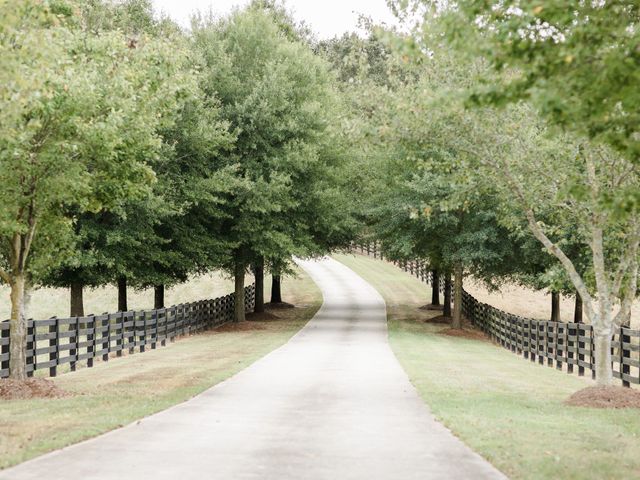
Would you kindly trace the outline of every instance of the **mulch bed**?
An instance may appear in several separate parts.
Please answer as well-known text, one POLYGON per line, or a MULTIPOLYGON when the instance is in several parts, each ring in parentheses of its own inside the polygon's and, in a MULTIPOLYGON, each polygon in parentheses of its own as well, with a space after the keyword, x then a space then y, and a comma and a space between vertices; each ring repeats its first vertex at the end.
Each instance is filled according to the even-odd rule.
POLYGON ((564 402, 568 405, 572 406, 598 408, 640 408, 640 391, 634 389, 617 386, 610 386, 606 387, 600 386, 593 386, 578 391, 572 395, 564 402))
POLYGON ((274 310, 281 309, 290 309, 295 308, 295 305, 285 302, 278 302, 274 303, 270 302, 265 304, 265 308, 268 309, 276 309, 274 310))
POLYGON ((436 305, 429 304, 419 307, 419 310, 432 311, 441 311, 444 309, 442 305, 436 305))
POLYGON ((50 380, 42 378, 30 378, 26 380, 20 380, 6 379, 0 380, 0 399, 7 400, 23 399, 42 398, 63 398, 71 395, 71 394, 59 388, 55 383, 50 380))
POLYGON ((441 335, 470 339, 475 340, 489 341, 485 334, 477 330, 469 329, 458 329, 450 328, 437 332, 441 335))
POLYGON ((425 323, 444 324, 450 324, 452 320, 452 318, 448 316, 440 315, 435 317, 431 318, 425 320, 425 323))

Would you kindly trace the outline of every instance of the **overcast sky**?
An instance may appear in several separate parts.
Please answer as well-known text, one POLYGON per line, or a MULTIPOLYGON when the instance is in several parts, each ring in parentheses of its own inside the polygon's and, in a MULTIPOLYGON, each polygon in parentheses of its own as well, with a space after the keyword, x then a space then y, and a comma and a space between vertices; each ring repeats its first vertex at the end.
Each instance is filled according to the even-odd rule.
MULTIPOLYGON (((387 6, 385 0, 286 0, 287 7, 293 11, 297 19, 306 21, 320 38, 329 38, 347 31, 357 31, 358 16, 362 14, 373 18, 375 22, 395 23, 394 18, 387 6)), ((163 11, 184 26, 188 26, 190 14, 197 10, 207 11, 211 7, 215 13, 224 14, 230 11, 232 7, 245 5, 250 0, 153 0, 157 11, 163 11)))

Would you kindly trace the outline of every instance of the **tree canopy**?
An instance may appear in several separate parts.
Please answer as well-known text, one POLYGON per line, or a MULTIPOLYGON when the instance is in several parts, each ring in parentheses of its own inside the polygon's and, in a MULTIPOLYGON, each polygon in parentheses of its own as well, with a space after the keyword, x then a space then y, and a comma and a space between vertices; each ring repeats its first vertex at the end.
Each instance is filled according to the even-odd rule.
POLYGON ((611 337, 616 328, 629 323, 632 302, 637 298, 640 239, 639 112, 639 11, 635 2, 517 1, 513 2, 394 0, 389 4, 412 24, 404 31, 370 25, 367 35, 348 34, 322 42, 279 1, 255 0, 225 16, 195 15, 189 31, 154 13, 151 0, 17 0, 0 4, 0 280, 11 288, 11 376, 23 378, 26 340, 25 291, 43 284, 72 288, 72 315, 82 316, 82 288, 118 283, 120 309, 126 309, 126 288, 156 287, 156 307, 164 306, 163 289, 197 274, 220 269, 236 279, 236 320, 243 321, 245 275, 253 269, 260 310, 265 270, 277 281, 289 271, 293 258, 319 256, 361 239, 379 241, 388 257, 405 260, 419 258, 455 284, 453 327, 460 327, 463 279, 471 274, 496 289, 507 280, 579 298, 596 335, 597 378, 602 385, 611 383, 611 337))

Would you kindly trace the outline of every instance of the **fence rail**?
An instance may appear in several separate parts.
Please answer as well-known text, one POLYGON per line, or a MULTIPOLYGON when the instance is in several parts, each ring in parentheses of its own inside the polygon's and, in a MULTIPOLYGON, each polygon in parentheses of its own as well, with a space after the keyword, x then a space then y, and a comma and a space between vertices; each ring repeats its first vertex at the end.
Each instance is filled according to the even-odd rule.
MULTIPOLYGON (((571 374, 577 371, 579 376, 583 376, 589 370, 595 379, 594 342, 594 333, 591 325, 582 323, 566 323, 527 318, 508 313, 479 301, 463 289, 462 302, 462 313, 472 324, 481 330, 495 342, 530 361, 548 365, 571 374)), ((620 327, 612 337, 613 377, 620 379, 623 385, 628 387, 632 384, 640 385, 640 330, 620 327)), ((412 261, 392 261, 395 265, 433 287, 433 278, 426 262, 419 260, 412 261)), ((376 244, 353 246, 353 250, 380 259, 384 259, 380 249, 376 244)), ((444 282, 441 277, 438 287, 440 291, 444 291, 444 282)))
MULTIPOLYGON (((79 362, 86 362, 86 367, 92 367, 96 358, 107 361, 112 353, 120 357, 125 352, 134 353, 136 349, 143 353, 147 348, 156 349, 157 345, 165 346, 167 340, 172 341, 179 336, 203 331, 233 321, 235 302, 235 294, 230 294, 219 298, 188 303, 160 309, 122 312, 82 317, 62 318, 53 317, 47 320, 29 320, 27 324, 28 331, 27 342, 27 375, 32 376, 34 371, 48 369, 48 376, 56 376, 58 367, 68 364, 71 371, 75 371, 79 362)), ((0 378, 9 377, 9 321, 0 322, 0 378)), ((245 306, 248 311, 253 311, 255 304, 255 285, 245 286, 245 306)))

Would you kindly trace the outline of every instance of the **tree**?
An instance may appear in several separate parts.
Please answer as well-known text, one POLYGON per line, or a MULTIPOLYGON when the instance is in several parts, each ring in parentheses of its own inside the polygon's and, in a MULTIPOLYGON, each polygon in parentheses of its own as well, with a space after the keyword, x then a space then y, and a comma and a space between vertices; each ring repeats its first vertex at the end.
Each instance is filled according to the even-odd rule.
POLYGON ((169 29, 167 20, 154 20, 151 3, 146 0, 130 0, 119 5, 95 1, 83 6, 81 26, 86 33, 97 35, 117 29, 130 38, 137 38, 142 31, 146 36, 143 41, 171 41, 174 56, 178 61, 175 77, 182 87, 176 93, 175 109, 165 113, 171 117, 157 124, 157 135, 162 141, 161 149, 147 162, 154 170, 157 180, 146 196, 135 199, 124 199, 117 212, 104 211, 80 215, 76 223, 77 248, 72 257, 44 280, 46 284, 71 287, 73 315, 80 315, 82 286, 98 286, 113 282, 118 284, 118 310, 127 310, 127 285, 139 288, 155 287, 154 306, 158 308, 164 306, 164 287, 186 280, 191 273, 205 271, 210 263, 207 259, 216 256, 224 246, 222 240, 211 238, 204 225, 216 220, 219 200, 217 195, 225 181, 223 172, 218 171, 218 159, 221 151, 230 147, 233 139, 220 119, 217 102, 206 100, 198 85, 197 64, 200 60, 189 51, 187 40, 177 28, 169 29))
POLYGON ((473 90, 472 99, 482 104, 503 104, 526 99, 536 106, 545 119, 597 144, 605 143, 635 164, 640 160, 640 139, 637 132, 640 121, 640 93, 636 87, 640 79, 640 56, 637 49, 640 44, 640 6, 634 1, 585 2, 580 0, 545 1, 523 0, 505 2, 473 0, 462 0, 446 3, 429 0, 400 0, 391 2, 397 7, 410 7, 425 15, 426 32, 432 46, 433 34, 444 33, 450 44, 467 57, 484 58, 490 67, 473 90), (435 15, 437 22, 431 20, 435 15))
MULTIPOLYGON (((560 314, 560 295, 575 297, 574 320, 577 324, 582 322, 581 300, 566 272, 554 257, 549 255, 537 239, 530 233, 527 223, 523 222, 521 213, 519 209, 505 204, 501 210, 501 222, 507 226, 518 244, 521 254, 517 257, 512 279, 523 286, 537 290, 545 290, 551 294, 551 321, 561 321, 560 314)), ((575 225, 569 225, 556 235, 562 236, 564 249, 576 265, 584 279, 592 276, 592 267, 589 262, 589 251, 584 245, 575 225)), ((542 212, 541 217, 546 225, 553 223, 559 226, 562 222, 558 219, 552 220, 542 212)), ((590 291, 593 291, 593 284, 589 282, 590 291)))
MULTIPOLYGON (((452 83, 452 78, 464 78, 467 73, 456 66, 452 59, 441 57, 427 65, 394 66, 395 60, 387 60, 389 68, 379 68, 373 82, 360 82, 364 91, 358 100, 358 107, 368 112, 362 128, 369 146, 364 162, 371 177, 369 191, 362 210, 373 237, 380 239, 387 257, 398 259, 423 258, 436 270, 442 271, 448 285, 450 276, 454 275, 454 296, 453 327, 462 327, 461 306, 463 275, 471 273, 490 282, 497 276, 503 276, 510 272, 509 262, 514 255, 514 245, 505 227, 500 224, 491 186, 485 179, 472 175, 462 160, 466 155, 456 134, 442 129, 442 125, 456 120, 447 108, 444 98, 440 97, 442 90, 452 83), (369 105, 369 98, 375 99, 375 105, 369 105), (372 91, 382 91, 381 95, 373 95, 372 91)), ((449 314, 449 295, 445 296, 445 314, 449 314)), ((386 37, 395 37, 391 31, 386 37)))
MULTIPOLYGON (((480 192, 480 185, 456 184, 449 170, 450 165, 426 155, 422 159, 404 169, 408 172, 415 171, 420 172, 400 177, 394 187, 385 191, 386 200, 376 199, 380 207, 374 232, 383 242, 383 247, 392 257, 417 258, 426 258, 431 266, 444 273, 447 280, 453 275, 453 299, 452 328, 462 328, 462 303, 463 279, 466 274, 473 274, 475 278, 484 280, 490 285, 495 285, 496 278, 508 276, 511 272, 517 246, 512 242, 505 227, 500 224, 494 205, 487 192, 480 192)), ((449 311, 449 298, 445 298, 445 316, 451 315, 449 311)))
POLYGON ((543 129, 527 130, 520 122, 518 131, 507 131, 518 140, 507 156, 484 156, 484 163, 495 171, 500 170, 503 176, 504 195, 518 202, 534 235, 561 264, 581 298, 586 317, 593 326, 595 338, 596 379, 600 385, 612 384, 611 339, 617 328, 630 322, 631 306, 637 294, 638 258, 640 238, 640 222, 634 206, 616 205, 616 189, 631 190, 640 188, 640 178, 627 160, 606 147, 596 147, 579 139, 573 141, 574 153, 562 158, 540 150, 539 145, 544 144, 547 132, 543 129), (582 258, 568 249, 557 229, 558 224, 577 224, 581 241, 590 249, 592 270, 581 271, 582 258), (552 205, 564 221, 545 224, 538 220, 539 204, 552 205), (553 171, 553 177, 543 176, 542 170, 553 171), (538 177, 530 176, 532 169, 538 177))
POLYGON ((244 276, 249 266, 262 263, 262 259, 272 265, 281 265, 295 253, 302 251, 303 237, 312 238, 307 208, 319 189, 309 183, 318 178, 316 172, 331 159, 323 154, 325 142, 323 138, 329 131, 333 102, 332 78, 325 63, 313 54, 309 46, 282 34, 281 26, 268 11, 253 4, 244 10, 236 10, 227 18, 217 20, 202 18, 194 24, 195 47, 207 62, 203 90, 211 97, 220 98, 222 115, 237 135, 235 147, 228 159, 228 166, 236 172, 232 190, 226 197, 226 219, 221 223, 218 235, 230 240, 231 254, 220 262, 220 266, 234 275, 236 282, 236 321, 244 320, 244 276))
POLYGON ((98 211, 118 208, 122 199, 144 196, 156 177, 146 161, 157 154, 160 142, 155 132, 165 119, 163 112, 173 109, 177 85, 172 83, 175 64, 167 43, 150 43, 133 46, 121 33, 115 32, 98 36, 86 35, 68 26, 65 16, 69 10, 64 2, 56 2, 54 11, 38 1, 21 0, 0 5, 0 104, 3 114, 0 120, 0 180, 3 186, 0 195, 0 276, 11 288, 12 313, 11 324, 10 375, 19 379, 25 377, 26 325, 23 302, 25 286, 29 278, 36 282, 61 262, 72 243, 73 212, 98 211))
POLYGON ((438 54, 453 45, 464 61, 478 57, 485 67, 476 72, 477 84, 466 88, 466 98, 478 106, 462 127, 456 124, 457 131, 467 142, 468 160, 492 173, 506 200, 516 201, 533 234, 562 265, 581 298, 586 316, 594 328, 596 374, 598 385, 612 384, 611 337, 617 327, 628 322, 632 303, 637 294, 638 248, 640 241, 640 222, 638 218, 638 91, 635 87, 638 79, 638 7, 632 2, 515 2, 499 3, 468 0, 450 4, 422 1, 394 2, 396 6, 427 7, 426 14, 419 23, 414 40, 438 54), (555 227, 576 224, 582 240, 591 251, 596 297, 591 296, 587 282, 565 250, 555 227), (554 210, 558 224, 545 225, 539 221, 540 205, 554 210), (489 107, 513 105, 497 112, 489 107), (444 32, 447 46, 440 39, 439 32, 444 32))

